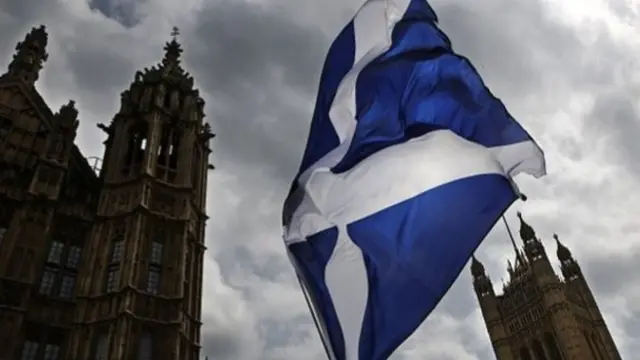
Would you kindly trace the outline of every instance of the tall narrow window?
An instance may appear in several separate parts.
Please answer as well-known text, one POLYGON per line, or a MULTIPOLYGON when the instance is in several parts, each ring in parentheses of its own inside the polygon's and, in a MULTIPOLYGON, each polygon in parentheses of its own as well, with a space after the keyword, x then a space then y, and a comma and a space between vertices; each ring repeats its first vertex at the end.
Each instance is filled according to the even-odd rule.
POLYGON ((150 266, 148 273, 147 289, 147 293, 148 292, 152 294, 157 294, 159 289, 160 279, 160 269, 155 266, 150 266))
POLYGON ((163 245, 160 241, 156 240, 152 241, 151 254, 150 262, 153 264, 159 265, 162 263, 162 259, 163 245))
POLYGON ((58 270, 50 267, 46 267, 41 280, 39 291, 40 294, 45 295, 50 295, 53 289, 57 272, 58 270))
POLYGON ((62 278, 62 282, 60 288, 59 296, 63 298, 70 298, 73 292, 73 290, 75 282, 75 275, 69 274, 65 274, 62 278))
POLYGON ((147 333, 143 333, 140 339, 139 347, 138 352, 138 360, 151 360, 152 358, 152 347, 153 347, 151 334, 147 333))
POLYGON ((106 286, 106 292, 114 292, 118 290, 119 284, 119 272, 117 268, 115 269, 108 269, 107 275, 106 286))
POLYGON ((107 270, 105 288, 106 292, 113 292, 118 290, 119 286, 120 263, 123 258, 125 249, 124 236, 126 230, 122 227, 116 227, 114 230, 114 234, 109 264, 107 270))
POLYGON ((107 360, 108 358, 108 342, 107 335, 105 334, 100 334, 98 337, 95 350, 95 360, 107 360))
POLYGON ((22 350, 20 360, 35 360, 36 358, 37 353, 38 349, 38 343, 33 341, 25 341, 22 350))
POLYGON ((554 337, 551 333, 547 332, 544 335, 544 343, 549 353, 549 356, 551 360, 561 360, 563 359, 554 337))
POLYGON ((521 347, 520 350, 520 358, 523 360, 533 360, 528 348, 526 347, 521 347))
POLYGON ((140 122, 131 127, 128 134, 129 137, 127 146, 127 150, 122 171, 125 176, 138 174, 141 167, 147 147, 148 127, 145 122, 140 122))
POLYGON ((120 239, 117 239, 113 244, 110 261, 112 263, 117 263, 121 261, 123 256, 124 246, 124 241, 120 239))
POLYGON ((180 130, 169 124, 164 124, 162 128, 160 142, 157 150, 156 167, 156 177, 161 180, 169 182, 174 182, 177 173, 178 151, 180 144, 181 134, 180 130))
POLYGON ((146 291, 152 294, 157 294, 160 286, 160 281, 161 267, 163 256, 163 234, 156 234, 151 244, 150 259, 150 264, 148 270, 147 288, 146 291))
POLYGON ((545 354, 544 350, 540 341, 536 339, 536 340, 533 341, 532 348, 535 355, 535 359, 538 360, 548 360, 545 354))
POLYGON ((81 256, 82 248, 74 245, 70 247, 69 252, 67 259, 67 267, 72 269, 76 269, 79 265, 81 256))
POLYGON ((60 346, 56 344, 47 344, 45 348, 45 350, 43 360, 58 360, 60 346))
POLYGON ((47 260, 47 262, 54 264, 60 264, 63 251, 64 251, 64 244, 61 242, 57 241, 53 241, 51 245, 47 260))

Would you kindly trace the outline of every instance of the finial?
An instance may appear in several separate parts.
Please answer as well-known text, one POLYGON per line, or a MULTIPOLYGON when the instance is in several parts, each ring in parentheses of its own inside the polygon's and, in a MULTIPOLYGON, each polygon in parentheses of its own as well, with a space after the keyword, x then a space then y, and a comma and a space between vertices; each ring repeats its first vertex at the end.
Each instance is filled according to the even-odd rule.
POLYGON ((69 100, 68 104, 62 105, 60 109, 56 115, 56 118, 61 126, 67 127, 71 126, 75 127, 77 124, 78 111, 74 104, 76 104, 74 100, 69 100))
POLYGON ((520 231, 520 235, 521 239, 525 242, 531 241, 536 239, 535 231, 534 230, 530 225, 525 222, 520 211, 517 214, 519 219, 520 219, 521 224, 520 231))
POLYGON ((39 72, 42 68, 44 62, 48 59, 48 55, 46 51, 46 47, 48 42, 48 35, 45 26, 41 25, 40 27, 33 27, 29 33, 25 36, 24 40, 18 43, 15 48, 16 52, 13 56, 12 60, 8 67, 8 71, 6 75, 16 77, 32 86, 37 80, 39 76, 39 72))
POLYGON ((483 265, 479 262, 475 256, 474 254, 472 257, 471 271, 473 276, 475 277, 479 277, 485 274, 485 269, 483 265))
POLYGON ((177 39, 180 34, 179 28, 175 26, 174 26, 171 33, 172 39, 174 42, 178 40, 177 39))
POLYGON ((180 59, 179 61, 180 56, 183 51, 180 45, 177 40, 178 36, 180 32, 178 28, 174 26, 171 33, 172 40, 166 43, 164 48, 165 52, 165 56, 162 61, 162 65, 160 66, 164 68, 165 75, 174 72, 183 72, 179 67, 180 59))
POLYGON ((567 261, 572 259, 572 255, 569 249, 560 242, 558 235, 554 233, 553 237, 556 241, 557 246, 557 250, 556 254, 558 258, 561 262, 567 261))

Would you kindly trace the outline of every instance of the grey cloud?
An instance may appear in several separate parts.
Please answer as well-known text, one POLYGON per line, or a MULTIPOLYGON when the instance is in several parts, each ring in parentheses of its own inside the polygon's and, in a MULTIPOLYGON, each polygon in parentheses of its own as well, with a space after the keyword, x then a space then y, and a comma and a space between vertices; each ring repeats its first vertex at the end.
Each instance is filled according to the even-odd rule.
MULTIPOLYGON (((133 78, 133 74, 141 64, 134 64, 132 60, 124 54, 112 53, 107 53, 102 48, 102 44, 89 44, 70 52, 69 61, 69 66, 74 69, 73 74, 75 80, 79 87, 93 93, 99 93, 107 91, 110 93, 125 90, 121 85, 129 83, 133 78)), ((62 45, 69 49, 74 49, 74 44, 66 43, 62 45)), ((158 58, 161 56, 160 50, 158 58)))
POLYGON ((243 2, 226 1, 206 7, 199 15, 193 48, 189 55, 196 67, 203 76, 200 80, 207 85, 212 85, 211 90, 213 94, 222 93, 223 96, 232 97, 243 95, 250 91, 264 92, 266 88, 275 84, 288 87, 294 87, 296 91, 302 91, 307 95, 312 95, 315 91, 315 83, 329 39, 317 29, 304 27, 287 18, 277 6, 265 7, 243 2))
MULTIPOLYGON (((193 73, 207 103, 206 111, 216 133, 212 158, 218 169, 210 173, 208 255, 219 264, 222 281, 238 290, 248 305, 258 309, 266 302, 277 303, 290 294, 266 294, 268 284, 279 284, 297 291, 291 269, 284 254, 279 228, 281 204, 301 155, 311 115, 317 81, 325 52, 346 10, 361 1, 337 2, 309 0, 284 9, 284 1, 258 5, 240 1, 218 1, 208 4, 193 17, 194 23, 183 30, 185 68, 193 73), (315 24, 325 17, 332 26, 301 25, 308 20, 315 24)), ((577 91, 597 98, 578 138, 565 138, 557 145, 566 157, 578 162, 591 155, 588 139, 595 137, 611 138, 610 148, 626 163, 631 163, 640 151, 632 134, 638 133, 637 92, 623 82, 636 67, 630 54, 605 29, 593 24, 589 29, 595 40, 587 43, 578 31, 559 22, 539 1, 486 0, 482 2, 434 0, 444 30, 449 34, 456 49, 471 59, 497 96, 505 98, 510 108, 526 108, 528 102, 555 112, 567 107, 562 101, 577 91)), ((309 314, 301 311, 274 307, 269 314, 256 314, 257 322, 236 320, 225 322, 213 317, 206 318, 203 333, 203 353, 215 359, 312 359, 313 355, 298 357, 292 349, 300 343, 318 345, 309 314), (247 347, 263 349, 258 355, 247 347)), ((65 57, 78 93, 64 96, 78 99, 93 115, 114 114, 118 93, 127 86, 135 70, 153 64, 140 61, 140 50, 129 40, 120 40, 118 52, 103 42, 68 42, 55 57, 65 57)), ((574 210, 579 207, 594 207, 616 190, 598 190, 591 184, 565 179, 563 173, 555 173, 527 187, 534 204, 521 207, 534 206, 536 197, 556 205, 548 212, 539 211, 527 218, 547 244, 547 250, 554 258, 555 247, 549 239, 555 231, 574 249, 587 233, 589 241, 619 232, 574 210)), ((627 292, 621 274, 632 274, 632 257, 612 258, 585 253, 585 258, 579 258, 600 300, 627 292)), ((10 27, 0 15, 0 51, 9 51, 25 29, 16 30, 15 23, 47 22, 47 13, 36 9, 36 0, 0 0, 0 9, 14 19, 10 27)), ((464 271, 436 312, 457 322, 457 330, 478 314, 468 270, 464 271)), ((485 242, 479 255, 499 288, 499 278, 505 272, 504 253, 510 253, 510 243, 501 223, 485 242)), ((114 4, 132 6, 133 2, 92 0, 91 7, 126 27, 150 26, 136 12, 125 13, 114 4)), ((458 332, 459 345, 479 360, 493 357, 484 329, 474 328, 458 332)), ((628 334, 640 334, 639 325, 632 317, 623 326, 628 334)), ((430 318, 424 328, 436 332, 437 318, 430 318)), ((530 124, 545 134, 546 123, 539 120, 530 124)), ((208 298, 205 307, 221 306, 221 313, 230 310, 208 298)), ((636 341, 623 350, 626 355, 640 348, 636 341)), ((87 37, 105 40, 98 32, 86 31, 87 37)), ((162 44, 157 44, 153 58, 160 60, 162 44)), ((630 224, 626 232, 638 234, 637 225, 630 224)), ((442 348, 440 359, 453 355, 442 348)), ((511 216, 510 222, 517 231, 517 221, 511 216)), ((531 119, 540 117, 534 108, 531 119)), ((62 28, 66 24, 46 24, 62 28)), ((51 81, 56 92, 58 83, 51 81)))
MULTIPOLYGON (((33 18, 39 11, 43 10, 42 2, 35 0, 26 0, 18 1, 4 0, 0 2, 0 11, 6 13, 17 19, 24 20, 28 21, 33 19, 33 18)), ((44 7, 47 8, 46 4, 44 7)))
MULTIPOLYGON (((272 280, 278 271, 268 271, 269 266, 287 272, 285 259, 256 266, 262 251, 277 255, 279 231, 277 227, 281 202, 299 158, 311 113, 311 106, 323 56, 330 40, 320 29, 302 27, 289 18, 292 14, 253 5, 223 3, 202 12, 196 34, 186 56, 208 98, 210 117, 219 135, 215 147, 220 168, 230 172, 234 183, 225 182, 224 191, 243 194, 231 214, 223 215, 212 234, 218 238, 213 245, 218 247, 216 257, 221 265, 223 276, 229 280, 240 274, 252 273, 272 280), (232 214, 251 214, 250 222, 232 214)), ((448 3, 436 8, 440 15, 442 26, 453 40, 455 48, 471 59, 498 96, 506 96, 515 104, 526 98, 534 99, 549 88, 550 81, 562 81, 567 90, 577 86, 586 92, 603 85, 613 86, 612 79, 615 70, 608 66, 608 56, 593 49, 607 48, 606 55, 620 51, 607 35, 600 35, 597 45, 583 43, 575 31, 553 20, 538 2, 510 2, 495 0, 476 4, 448 3)), ((436 311, 462 322, 478 308, 465 271, 436 311)), ((548 239, 554 231, 568 238, 575 235, 571 225, 549 216, 540 216, 530 220, 544 238, 548 239)), ((484 335, 470 331, 461 335, 465 346, 480 359, 490 359, 491 350, 484 335)), ((272 320, 264 319, 259 326, 274 331, 264 355, 273 354, 273 348, 286 342, 285 338, 294 336, 295 330, 286 326, 274 328, 272 320)), ((510 246, 503 230, 486 241, 483 253, 505 254, 510 246)), ((498 278, 505 270, 503 261, 487 255, 485 263, 498 278)), ((572 147, 577 159, 584 144, 574 142, 563 146, 572 147)), ((303 323, 311 323, 308 315, 294 315, 303 323)), ((567 187, 556 195, 562 199, 571 188, 567 187)), ((554 258, 555 246, 548 245, 549 254, 554 258)), ((594 284, 607 281, 594 276, 594 284)), ((245 289, 249 298, 256 290, 245 289)), ((593 189, 584 188, 585 197, 593 189)))
MULTIPOLYGON (((628 253, 593 257, 584 262, 581 262, 586 277, 592 285, 595 293, 602 294, 603 296, 620 293, 627 286, 640 284, 640 273, 633 270, 637 268, 640 255, 640 249, 636 249, 628 253)), ((620 239, 617 241, 625 241, 625 239, 620 239)))
POLYGON ((605 140, 611 152, 616 155, 640 177, 640 143, 637 138, 640 133, 640 111, 637 104, 640 97, 640 86, 636 87, 628 86, 605 92, 597 96, 590 114, 587 119, 590 132, 590 138, 596 140, 605 140))
POLYGON ((319 31, 303 27, 282 16, 278 9, 252 5, 241 2, 224 2, 210 6, 201 12, 194 36, 190 42, 186 59, 191 65, 199 83, 206 94, 210 109, 216 109, 210 117, 219 136, 216 140, 216 151, 227 154, 221 161, 221 166, 233 167, 244 176, 254 177, 259 170, 264 172, 256 180, 264 179, 266 187, 274 176, 285 182, 284 176, 290 177, 299 159, 297 151, 305 141, 315 83, 328 39, 319 31))
POLYGON ((537 1, 519 1, 495 0, 476 3, 444 3, 437 9, 442 29, 449 35, 456 50, 470 58, 480 73, 489 83, 498 96, 521 97, 534 96, 538 91, 551 77, 571 69, 571 64, 564 59, 580 56, 582 47, 576 33, 571 29, 550 19, 551 14, 537 1))
POLYGON ((629 21, 636 19, 640 16, 640 4, 631 0, 611 0, 607 2, 608 7, 620 18, 629 21))
POLYGON ((97 11, 121 24, 126 27, 132 27, 139 24, 143 19, 141 14, 137 13, 138 5, 146 1, 142 0, 90 0, 89 5, 91 9, 97 11))

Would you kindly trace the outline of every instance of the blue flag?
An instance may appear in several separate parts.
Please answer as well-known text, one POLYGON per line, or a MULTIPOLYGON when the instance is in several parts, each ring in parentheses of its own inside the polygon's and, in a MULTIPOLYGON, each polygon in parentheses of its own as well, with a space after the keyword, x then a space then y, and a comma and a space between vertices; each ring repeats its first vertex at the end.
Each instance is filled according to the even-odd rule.
POLYGON ((334 40, 327 56, 321 78, 309 138, 300 169, 283 209, 284 238, 289 256, 307 296, 329 356, 336 360, 385 360, 416 329, 442 298, 493 225, 519 195, 512 179, 517 173, 525 172, 537 177, 545 175, 544 154, 529 135, 510 115, 501 101, 493 96, 469 61, 453 52, 449 39, 437 26, 437 16, 425 0, 368 0, 334 40))

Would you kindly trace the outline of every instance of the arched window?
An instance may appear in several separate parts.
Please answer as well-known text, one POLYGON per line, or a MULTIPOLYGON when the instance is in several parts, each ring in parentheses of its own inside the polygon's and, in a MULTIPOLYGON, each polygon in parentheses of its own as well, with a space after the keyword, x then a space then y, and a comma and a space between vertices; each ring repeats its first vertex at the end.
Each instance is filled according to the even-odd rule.
POLYGON ((124 161, 123 174, 126 176, 138 174, 142 166, 147 145, 148 139, 148 126, 146 122, 140 122, 131 126, 127 134, 127 140, 126 155, 124 161))
POLYGON ((550 360, 563 360, 563 358, 554 337, 551 333, 547 332, 544 335, 544 343, 547 349, 549 354, 550 360))
POLYGON ((139 343, 138 354, 138 360, 152 360, 152 353, 153 343, 151 333, 146 332, 141 335, 139 343))
POLYGON ((120 285, 119 281, 120 277, 120 268, 121 262, 124 256, 125 248, 125 227, 120 224, 114 226, 111 238, 109 260, 106 277, 105 286, 105 292, 114 292, 118 290, 120 285))
POLYGON ((156 173, 156 177, 161 180, 173 183, 177 174, 178 161, 178 157, 180 142, 183 133, 177 128, 171 124, 167 123, 162 126, 161 137, 157 148, 156 173))
POLYGON ((520 348, 520 352, 519 350, 521 360, 533 360, 529 350, 526 346, 524 346, 520 348))
POLYGON ((532 347, 536 360, 548 360, 542 345, 540 341, 537 339, 535 339, 532 344, 532 347))

